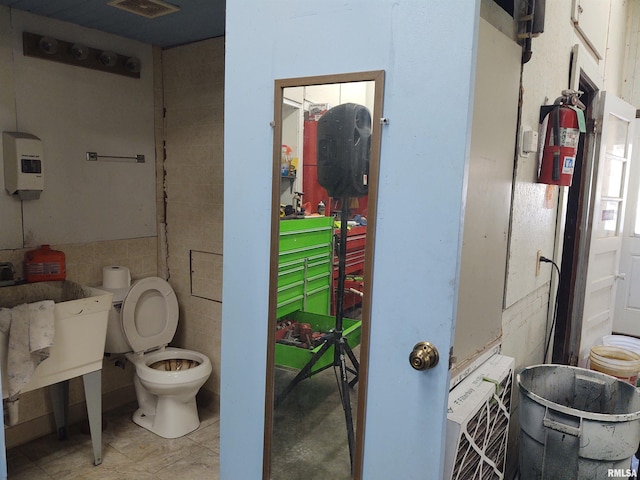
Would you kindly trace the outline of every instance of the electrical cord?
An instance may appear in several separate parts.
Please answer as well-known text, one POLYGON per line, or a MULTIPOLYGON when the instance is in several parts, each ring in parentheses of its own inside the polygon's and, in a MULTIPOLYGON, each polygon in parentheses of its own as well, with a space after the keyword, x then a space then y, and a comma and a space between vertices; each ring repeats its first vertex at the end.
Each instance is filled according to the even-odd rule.
POLYGON ((550 263, 555 267, 558 277, 558 282, 555 299, 554 305, 554 309, 552 322, 546 344, 545 351, 544 359, 545 363, 548 356, 551 339, 556 323, 559 298, 560 280, 561 273, 560 269, 557 264, 553 261, 543 256, 539 258, 539 262, 550 263))
POLYGON ((551 263, 556 269, 559 277, 560 275, 560 270, 557 264, 553 261, 543 256, 541 256, 539 260, 541 262, 547 263, 551 263))

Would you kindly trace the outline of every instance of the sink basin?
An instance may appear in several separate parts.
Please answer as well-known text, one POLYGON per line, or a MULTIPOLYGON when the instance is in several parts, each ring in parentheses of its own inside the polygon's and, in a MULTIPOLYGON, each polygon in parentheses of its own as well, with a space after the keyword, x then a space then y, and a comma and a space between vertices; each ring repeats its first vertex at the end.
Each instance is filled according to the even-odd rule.
MULTIPOLYGON (((22 393, 102 369, 108 314, 111 307, 112 293, 89 287, 85 287, 70 281, 54 281, 0 287, 0 307, 11 308, 23 303, 31 303, 44 300, 52 300, 56 303, 54 308, 55 322, 54 343, 50 350, 50 356, 38 366, 30 380, 22 389, 22 393)), ((7 383, 6 360, 9 336, 0 331, 0 362, 2 366, 2 383, 3 397, 7 397, 7 383)))

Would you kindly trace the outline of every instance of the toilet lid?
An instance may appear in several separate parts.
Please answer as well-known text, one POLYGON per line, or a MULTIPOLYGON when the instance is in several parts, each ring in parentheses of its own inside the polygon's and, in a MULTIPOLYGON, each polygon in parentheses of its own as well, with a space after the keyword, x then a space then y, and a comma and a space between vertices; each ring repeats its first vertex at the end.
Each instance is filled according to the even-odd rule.
POLYGON ((135 282, 131 287, 123 302, 121 312, 122 323, 126 338, 133 351, 137 353, 146 351, 166 345, 172 340, 177 328, 179 313, 177 298, 171 286, 164 280, 158 277, 148 277, 135 282))

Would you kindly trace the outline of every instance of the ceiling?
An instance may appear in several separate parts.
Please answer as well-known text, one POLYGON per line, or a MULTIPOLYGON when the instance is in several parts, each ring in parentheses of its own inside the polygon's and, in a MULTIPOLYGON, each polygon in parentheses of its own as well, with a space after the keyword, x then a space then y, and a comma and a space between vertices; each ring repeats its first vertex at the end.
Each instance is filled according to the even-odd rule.
POLYGON ((164 0, 164 2, 180 7, 179 11, 151 19, 108 5, 106 0, 0 0, 0 4, 35 14, 84 26, 157 46, 166 48, 224 35, 225 21, 225 0, 164 0))

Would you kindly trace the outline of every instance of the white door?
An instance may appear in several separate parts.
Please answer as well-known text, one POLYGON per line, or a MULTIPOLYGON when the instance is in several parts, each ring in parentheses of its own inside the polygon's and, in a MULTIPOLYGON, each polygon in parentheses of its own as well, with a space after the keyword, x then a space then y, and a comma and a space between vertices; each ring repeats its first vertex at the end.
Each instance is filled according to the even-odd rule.
POLYGON ((593 180, 591 187, 589 220, 590 240, 582 316, 582 323, 578 364, 586 367, 591 347, 601 342, 602 337, 612 332, 614 306, 619 264, 629 170, 635 108, 615 96, 602 91, 597 104, 598 132, 596 136, 593 180))
POLYGON ((640 337, 640 157, 640 147, 640 128, 635 128, 633 137, 636 148, 634 149, 630 168, 630 176, 627 200, 627 209, 625 217, 619 271, 613 327, 613 332, 640 337))

